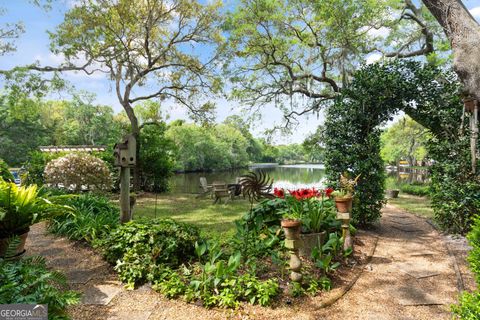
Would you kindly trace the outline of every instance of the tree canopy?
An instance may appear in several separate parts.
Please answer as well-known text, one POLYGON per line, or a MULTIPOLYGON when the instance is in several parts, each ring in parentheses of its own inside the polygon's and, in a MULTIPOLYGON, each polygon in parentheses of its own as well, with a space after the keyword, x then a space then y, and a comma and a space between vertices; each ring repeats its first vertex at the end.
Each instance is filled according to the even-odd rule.
POLYGON ((281 110, 288 126, 296 116, 318 111, 322 106, 329 105, 351 78, 352 72, 373 55, 381 57, 408 57, 432 54, 435 50, 446 49, 438 35, 442 33, 437 23, 423 6, 416 6, 412 1, 394 0, 373 1, 369 0, 332 0, 312 1, 290 0, 275 1, 267 0, 242 0, 236 10, 227 17, 226 28, 229 33, 229 41, 231 56, 228 70, 233 86, 232 97, 240 100, 250 106, 273 104, 281 110))
POLYGON ((424 160, 427 154, 426 148, 425 148, 429 135, 428 131, 422 126, 406 115, 384 131, 381 135, 381 141, 382 145, 381 154, 383 160, 387 163, 396 165, 401 160, 408 160, 409 165, 413 166, 417 164, 415 162, 424 160))

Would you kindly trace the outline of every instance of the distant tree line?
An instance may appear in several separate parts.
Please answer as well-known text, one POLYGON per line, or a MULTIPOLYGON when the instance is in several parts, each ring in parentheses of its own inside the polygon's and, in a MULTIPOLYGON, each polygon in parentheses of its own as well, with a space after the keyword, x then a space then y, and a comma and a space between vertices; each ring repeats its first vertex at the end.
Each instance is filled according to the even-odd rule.
MULTIPOLYGON (((319 142, 311 139, 303 144, 275 145, 269 144, 266 140, 253 137, 249 125, 238 116, 230 116, 222 124, 207 124, 203 125, 177 120, 167 124, 158 103, 149 101, 134 107, 139 119, 139 127, 142 133, 139 140, 140 148, 140 167, 142 188, 148 190, 164 191, 167 187, 168 178, 175 171, 195 171, 224 170, 244 167, 253 162, 265 162, 292 163, 318 161, 321 157, 321 151, 311 147, 319 142)), ((32 182, 42 183, 42 169, 55 155, 42 155, 37 148, 42 145, 106 145, 109 149, 101 157, 112 165, 113 158, 111 154, 114 143, 130 130, 130 124, 124 112, 115 114, 111 106, 92 104, 93 98, 87 94, 77 94, 69 101, 63 100, 59 101, 13 95, 6 93, 0 97, 0 115, 3 120, 0 124, 0 158, 5 160, 12 168, 28 164, 34 174, 32 182)))

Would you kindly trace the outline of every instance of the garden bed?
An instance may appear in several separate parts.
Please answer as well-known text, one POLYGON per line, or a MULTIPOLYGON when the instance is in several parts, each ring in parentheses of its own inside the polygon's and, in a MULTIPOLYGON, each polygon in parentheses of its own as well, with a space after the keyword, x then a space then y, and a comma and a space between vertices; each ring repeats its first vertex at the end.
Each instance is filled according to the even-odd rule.
MULTIPOLYGON (((279 319, 297 316, 299 311, 304 314, 310 314, 321 307, 325 303, 339 297, 352 283, 365 268, 376 242, 376 236, 369 232, 359 231, 355 239, 354 253, 349 259, 351 263, 343 265, 331 275, 333 286, 332 291, 323 291, 312 297, 307 295, 296 299, 282 292, 271 306, 265 307, 243 303, 236 309, 213 308, 207 309, 195 303, 187 303, 181 300, 168 299, 152 290, 149 284, 140 287, 135 290, 125 290, 119 282, 115 272, 99 253, 80 242, 73 242, 63 237, 55 237, 44 234, 45 228, 43 224, 33 226, 33 232, 28 242, 29 254, 37 254, 45 256, 49 266, 66 273, 71 288, 83 293, 92 291, 95 286, 107 283, 116 283, 119 291, 108 304, 87 304, 83 303, 69 308, 69 313, 73 319, 131 319, 135 316, 142 320, 147 315, 149 320, 160 319, 192 319, 192 314, 197 319, 224 319, 230 316, 234 318, 279 319), (75 283, 74 273, 68 271, 73 269, 86 273, 93 272, 93 276, 85 283, 75 283), (38 245, 46 242, 50 243, 47 247, 38 245)), ((281 287, 286 288, 287 282, 281 280, 281 287)), ((262 277, 267 277, 269 273, 265 273, 262 277)))

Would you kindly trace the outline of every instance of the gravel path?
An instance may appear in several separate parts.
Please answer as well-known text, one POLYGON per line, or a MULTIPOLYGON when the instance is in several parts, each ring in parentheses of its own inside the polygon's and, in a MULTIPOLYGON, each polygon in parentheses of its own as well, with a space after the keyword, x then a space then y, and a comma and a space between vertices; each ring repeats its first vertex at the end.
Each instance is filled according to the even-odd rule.
POLYGON ((362 276, 351 290, 333 306, 318 313, 318 317, 336 314, 341 314, 350 319, 450 319, 449 305, 456 302, 458 292, 454 261, 448 252, 444 237, 440 234, 424 219, 405 212, 388 204, 383 211, 383 215, 380 226, 375 232, 380 236, 375 253, 370 263, 362 276))
POLYGON ((308 297, 288 304, 281 302, 273 308, 265 308, 247 305, 237 310, 207 309, 177 300, 167 300, 146 286, 133 291, 126 291, 116 277, 112 268, 93 250, 81 244, 62 238, 45 235, 45 227, 42 223, 33 226, 27 242, 28 254, 38 254, 46 257, 49 266, 66 273, 71 288, 84 294, 81 304, 72 308, 69 312, 74 319, 116 319, 120 320, 199 319, 403 319, 450 319, 449 305, 456 302, 458 294, 458 286, 473 289, 473 279, 469 273, 464 260, 468 248, 463 238, 446 237, 437 232, 426 220, 387 205, 383 212, 383 218, 375 230, 359 232, 355 255, 364 257, 377 245, 369 264, 355 267, 345 279, 340 279, 337 289, 313 298, 308 297), (347 285, 361 271, 359 279, 347 293, 330 307, 320 308, 320 304, 347 285))

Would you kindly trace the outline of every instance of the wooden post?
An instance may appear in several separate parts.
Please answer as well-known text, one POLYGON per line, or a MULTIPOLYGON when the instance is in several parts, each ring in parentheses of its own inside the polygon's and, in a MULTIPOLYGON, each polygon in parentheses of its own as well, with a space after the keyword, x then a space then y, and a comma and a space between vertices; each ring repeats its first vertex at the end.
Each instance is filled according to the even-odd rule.
POLYGON ((120 167, 120 208, 121 206, 120 222, 123 223, 130 221, 132 217, 132 209, 134 202, 131 203, 130 198, 130 168, 136 166, 136 141, 134 135, 126 135, 120 143, 115 144, 114 148, 115 166, 120 167))
POLYGON ((123 223, 127 222, 131 220, 130 199, 130 167, 120 167, 120 201, 121 211, 120 222, 123 223))

